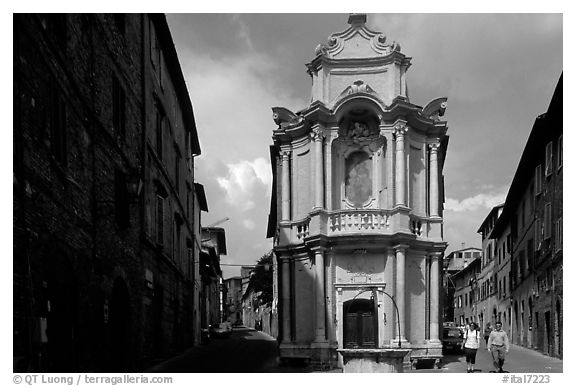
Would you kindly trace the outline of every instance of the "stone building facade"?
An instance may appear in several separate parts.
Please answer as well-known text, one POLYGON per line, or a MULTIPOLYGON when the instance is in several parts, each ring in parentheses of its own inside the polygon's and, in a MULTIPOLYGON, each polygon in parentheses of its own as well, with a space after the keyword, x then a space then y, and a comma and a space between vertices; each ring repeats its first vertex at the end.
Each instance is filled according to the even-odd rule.
POLYGON ((242 324, 242 277, 240 276, 225 279, 223 280, 225 304, 224 303, 225 319, 234 325, 238 324, 242 324))
POLYGON ((497 303, 498 295, 498 282, 495 267, 497 263, 498 254, 497 247, 497 241, 490 237, 491 233, 495 226, 499 216, 503 209, 503 205, 498 205, 493 208, 483 222, 478 230, 482 237, 482 249, 481 270, 474 282, 476 290, 475 294, 476 310, 474 320, 479 326, 482 332, 488 323, 493 327, 495 322, 499 320, 497 303))
POLYGON ((455 288, 453 299, 454 303, 454 308, 453 312, 454 316, 454 323, 459 326, 465 326, 472 321, 477 322, 477 315, 478 311, 477 306, 477 279, 481 272, 481 258, 476 258, 470 262, 467 266, 453 275, 451 280, 454 284, 455 288))
POLYGON ((443 299, 442 297, 443 319, 444 322, 452 322, 458 325, 460 319, 455 316, 456 301, 455 292, 458 288, 454 279, 454 275, 482 256, 482 250, 478 248, 471 247, 453 251, 443 258, 443 299))
POLYGON ((194 158, 200 151, 193 111, 167 23, 164 15, 84 14, 14 14, 14 187, 13 322, 15 371, 127 371, 145 368, 154 358, 162 357, 199 341, 198 286, 198 266, 200 247, 200 212, 206 201, 203 190, 194 181, 194 158))
POLYGON ((563 85, 561 76, 547 111, 536 118, 506 198, 502 213, 496 223, 491 236, 497 243, 498 262, 496 266, 498 289, 498 311, 513 343, 538 350, 546 354, 559 357, 563 356, 563 188, 563 95, 563 85))
POLYGON ((441 271, 443 254, 446 247, 442 234, 444 189, 442 172, 448 141, 446 122, 441 120, 446 106, 446 98, 438 98, 422 108, 410 102, 407 94, 406 75, 411 59, 402 53, 397 43, 388 44, 384 35, 368 29, 365 14, 352 14, 348 21, 350 25, 345 31, 331 35, 327 43, 318 45, 315 58, 307 65, 312 84, 311 104, 296 114, 283 107, 273 107, 273 118, 278 127, 273 134, 274 145, 271 152, 274 175, 271 213, 268 234, 273 237, 278 266, 281 357, 306 356, 321 366, 342 366, 342 350, 353 349, 383 350, 400 346, 411 349, 411 357, 441 357, 441 343, 439 339, 441 271))

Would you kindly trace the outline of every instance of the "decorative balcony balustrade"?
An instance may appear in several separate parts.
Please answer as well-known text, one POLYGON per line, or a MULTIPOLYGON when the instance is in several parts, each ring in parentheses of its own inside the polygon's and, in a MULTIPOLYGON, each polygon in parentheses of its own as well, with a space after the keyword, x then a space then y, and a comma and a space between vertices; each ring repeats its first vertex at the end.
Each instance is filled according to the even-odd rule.
POLYGON ((413 217, 411 217, 410 222, 410 231, 414 234, 418 236, 420 236, 422 235, 422 231, 423 225, 421 220, 417 218, 413 217))
POLYGON ((299 241, 300 240, 301 240, 309 235, 309 225, 310 219, 308 218, 306 219, 298 222, 294 224, 294 228, 296 231, 296 235, 299 241))
POLYGON ((382 210, 340 210, 342 211, 333 212, 328 215, 328 221, 329 231, 333 233, 343 233, 369 231, 386 231, 389 227, 389 215, 388 211, 382 210))
POLYGON ((286 235, 286 243, 301 243, 313 236, 322 235, 326 236, 363 235, 392 235, 399 232, 409 232, 420 239, 442 239, 442 219, 423 217, 412 214, 406 215, 392 209, 346 209, 333 211, 318 211, 302 219, 285 224, 286 229, 290 231, 286 235))
POLYGON ((429 218, 425 218, 413 215, 411 215, 410 218, 409 226, 411 233, 417 236, 422 237, 429 237, 430 229, 433 223, 429 218))

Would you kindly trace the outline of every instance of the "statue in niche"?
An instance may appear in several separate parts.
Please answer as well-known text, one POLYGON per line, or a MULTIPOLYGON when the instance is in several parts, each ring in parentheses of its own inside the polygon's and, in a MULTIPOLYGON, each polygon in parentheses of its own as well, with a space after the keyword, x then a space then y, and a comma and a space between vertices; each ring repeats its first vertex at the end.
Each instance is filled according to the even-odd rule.
POLYGON ((352 139, 356 139, 370 136, 370 131, 368 127, 369 126, 364 123, 358 122, 353 122, 350 126, 347 133, 347 138, 352 139))
POLYGON ((348 200, 357 208, 361 208, 365 202, 369 199, 372 193, 372 163, 370 157, 364 152, 358 151, 351 154, 346 160, 345 193, 348 200))

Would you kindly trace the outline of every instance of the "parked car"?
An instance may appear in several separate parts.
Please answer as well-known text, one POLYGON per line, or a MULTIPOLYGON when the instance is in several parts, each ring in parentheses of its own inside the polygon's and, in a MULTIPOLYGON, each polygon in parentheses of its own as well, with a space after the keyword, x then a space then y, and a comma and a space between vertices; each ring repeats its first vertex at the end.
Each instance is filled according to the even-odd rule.
POLYGON ((461 330, 457 327, 444 327, 443 332, 442 343, 443 351, 447 351, 462 352, 462 344, 464 340, 464 335, 461 330))
POLYGON ((216 325, 211 325, 210 329, 210 333, 211 337, 218 338, 224 338, 229 336, 232 332, 232 326, 230 322, 224 322, 216 325))

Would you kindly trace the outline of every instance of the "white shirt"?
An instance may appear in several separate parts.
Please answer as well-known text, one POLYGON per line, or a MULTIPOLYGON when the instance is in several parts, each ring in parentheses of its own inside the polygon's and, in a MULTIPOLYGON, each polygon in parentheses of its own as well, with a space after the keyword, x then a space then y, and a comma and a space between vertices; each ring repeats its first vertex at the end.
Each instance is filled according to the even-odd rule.
POLYGON ((467 328, 465 336, 465 340, 464 347, 467 348, 474 349, 478 349, 479 347, 479 336, 480 334, 478 330, 471 330, 467 328))

